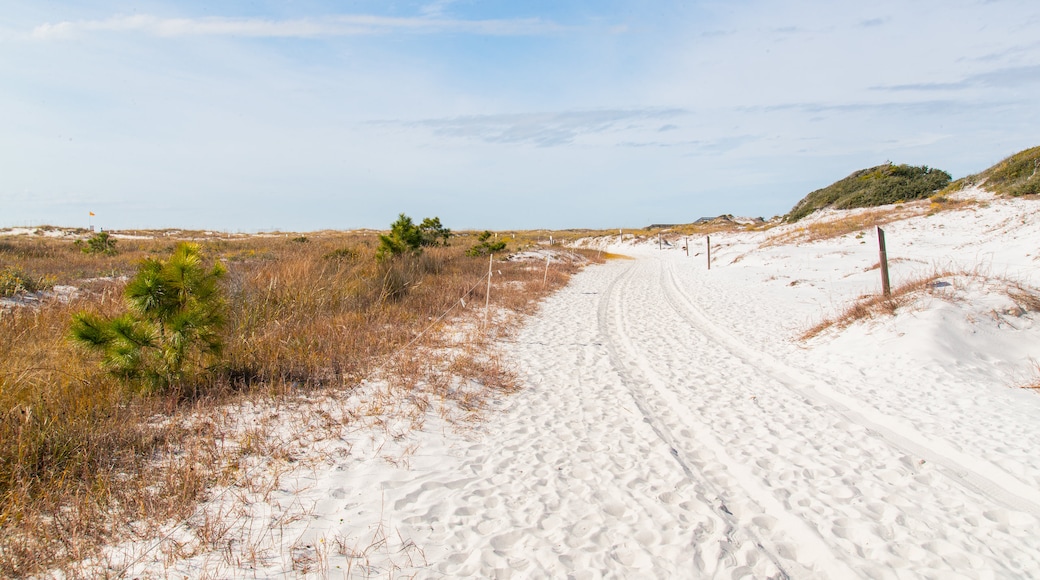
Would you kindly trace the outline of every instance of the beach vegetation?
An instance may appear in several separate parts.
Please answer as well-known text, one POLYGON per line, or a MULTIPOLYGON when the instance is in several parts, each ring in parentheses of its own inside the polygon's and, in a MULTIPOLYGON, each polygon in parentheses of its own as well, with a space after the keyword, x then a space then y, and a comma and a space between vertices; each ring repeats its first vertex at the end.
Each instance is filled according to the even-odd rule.
POLYGON ((421 245, 425 246, 448 245, 450 239, 454 233, 448 228, 444 227, 437 216, 432 218, 424 218, 422 222, 418 225, 421 235, 421 245))
POLYGON ((423 233, 419 226, 413 223, 412 219, 403 213, 400 213, 398 219, 391 224, 391 228, 388 234, 380 234, 379 239, 380 244, 375 256, 380 262, 406 253, 418 254, 423 244, 423 233))
POLYGON ((827 187, 813 191, 797 203, 784 218, 788 223, 796 222, 817 210, 825 208, 844 209, 872 207, 925 198, 946 186, 951 180, 951 176, 945 171, 925 166, 896 165, 887 163, 883 165, 857 171, 827 187))
MULTIPOLYGON (((830 329, 841 330, 860 322, 887 315, 892 316, 907 308, 923 295, 943 296, 944 289, 952 285, 945 280, 983 280, 992 286, 999 288, 1015 305, 1017 315, 1040 312, 1040 290, 1014 280, 985 274, 979 271, 938 269, 934 272, 912 278, 892 288, 888 296, 881 293, 862 296, 841 309, 836 315, 828 317, 813 325, 800 335, 800 340, 807 340, 817 336, 830 329)), ((867 270, 877 270, 881 265, 876 264, 867 270)))
POLYGON ((15 266, 7 266, 0 270, 0 297, 6 297, 24 293, 34 293, 51 288, 54 284, 54 280, 49 277, 34 276, 15 266))
POLYGON ((199 245, 182 241, 167 260, 148 258, 141 263, 136 274, 125 287, 124 296, 128 309, 115 317, 105 317, 89 311, 80 312, 73 316, 70 337, 77 343, 101 355, 103 367, 140 390, 159 391, 192 385, 196 374, 212 367, 219 359, 222 349, 221 331, 224 321, 225 301, 219 282, 227 271, 218 261, 208 268, 204 264, 199 245))
MULTIPOLYGON (((308 243, 287 243, 286 236, 227 234, 174 230, 152 232, 139 230, 121 239, 117 255, 85 254, 65 240, 41 235, 11 236, 0 239, 0 267, 25 287, 44 278, 76 289, 62 298, 43 296, 27 305, 0 306, 0 543, 0 577, 96 577, 76 562, 105 562, 105 544, 154 536, 192 514, 212 486, 234 485, 251 453, 270 452, 262 461, 292 461, 291 452, 274 434, 266 441, 257 430, 241 437, 228 430, 243 406, 271 405, 283 410, 293 398, 352 391, 369 378, 387 382, 395 399, 373 400, 364 417, 394 422, 400 409, 450 404, 464 421, 477 421, 487 398, 516 386, 510 367, 494 356, 492 337, 506 330, 493 318, 489 328, 465 322, 474 316, 482 320, 487 288, 487 261, 465 256, 465 245, 433 246, 380 263, 376 258, 380 238, 368 232, 308 232, 308 243), (482 329, 464 344, 444 348, 447 323, 482 329), (205 283, 178 285, 171 270, 182 269, 205 283), (178 330, 195 347, 183 349, 170 341, 178 330), (185 252, 182 241, 198 245, 185 252)), ((549 272, 519 260, 499 262, 492 282, 490 304, 503 312, 531 313, 540 297, 561 287, 586 259, 596 260, 597 252, 585 252, 583 260, 554 260, 549 272)), ((329 422, 328 429, 357 427, 348 423, 329 422)))
POLYGON ((1002 160, 982 172, 965 177, 952 183, 946 188, 945 192, 953 192, 974 185, 979 185, 990 191, 999 195, 1018 196, 1040 194, 1040 146, 1021 151, 1002 160))
POLYGON ((76 240, 76 244, 80 246, 83 252, 89 254, 115 255, 116 251, 116 239, 108 233, 110 232, 102 231, 87 239, 85 243, 81 240, 76 240))
POLYGON ((477 239, 478 243, 470 247, 466 252, 468 256, 484 256, 505 250, 507 246, 506 242, 501 240, 492 240, 493 234, 489 231, 485 231, 477 235, 477 239))

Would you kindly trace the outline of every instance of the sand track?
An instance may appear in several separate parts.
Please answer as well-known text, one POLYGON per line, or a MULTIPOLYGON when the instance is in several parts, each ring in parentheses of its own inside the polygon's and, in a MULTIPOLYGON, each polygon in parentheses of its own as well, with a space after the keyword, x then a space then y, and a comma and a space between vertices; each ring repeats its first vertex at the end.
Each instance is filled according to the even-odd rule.
MULTIPOLYGON (((1040 464, 1035 421, 1040 405, 1034 395, 978 381, 985 368, 963 351, 953 351, 953 365, 943 349, 920 344, 943 305, 883 324, 872 337, 862 328, 807 346, 791 339, 792 318, 820 311, 820 286, 842 284, 848 296, 862 292, 845 275, 875 258, 845 251, 823 259, 786 248, 748 255, 739 266, 709 271, 678 252, 638 249, 636 258, 587 268, 529 319, 506 348, 525 386, 518 394, 501 398, 478 429, 457 433, 431 417, 411 456, 390 466, 378 459, 410 441, 352 440, 340 459, 253 505, 277 515, 279 503, 308 507, 305 517, 277 531, 300 547, 348 543, 354 555, 324 552, 328 572, 350 569, 354 576, 643 578, 979 578, 1040 576, 1040 548, 1034 534, 1040 522, 1040 464), (777 260, 801 261, 799 275, 816 281, 795 286, 777 278, 794 270, 777 260), (912 346, 881 359, 885 341, 912 346)), ((252 568, 219 567, 203 557, 173 565, 175 574, 232 570, 231 576, 279 577, 299 567, 274 546, 270 560, 252 568)), ((940 338, 957 331, 965 341, 976 328, 942 319, 940 338)))

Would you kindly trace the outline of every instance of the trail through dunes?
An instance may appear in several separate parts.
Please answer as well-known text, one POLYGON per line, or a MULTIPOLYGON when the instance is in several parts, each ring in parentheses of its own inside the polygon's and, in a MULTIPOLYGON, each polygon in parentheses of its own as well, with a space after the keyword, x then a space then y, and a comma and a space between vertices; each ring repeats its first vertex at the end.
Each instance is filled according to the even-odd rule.
MULTIPOLYGON (((1015 387, 1040 341, 1036 313, 1012 309, 997 290, 1001 277, 968 272, 923 294, 893 317, 869 320, 804 341, 797 338, 808 325, 876 287, 876 251, 856 237, 792 246, 760 248, 761 234, 741 234, 719 243, 713 268, 682 251, 630 246, 634 258, 589 267, 551 299, 503 346, 519 372, 524 389, 499 399, 482 425, 458 434, 432 416, 421 431, 398 438, 356 434, 328 444, 346 449, 340 457, 295 475, 262 500, 252 495, 251 530, 283 517, 277 533, 234 536, 226 549, 160 563, 145 558, 133 570, 147 575, 418 577, 835 578, 996 578, 1040 576, 1040 433, 1040 396, 1015 387), (269 536, 267 558, 232 557, 269 536), (394 465, 378 459, 408 447, 408 459, 394 465), (306 506, 295 519, 279 516, 293 506, 306 506)), ((892 227, 890 252, 916 255, 893 270, 897 280, 945 255, 979 230, 1006 232, 992 243, 1017 258, 988 266, 1004 275, 1028 270, 1034 258, 1014 247, 1028 248, 1040 225, 1010 228, 1026 218, 1003 206, 996 211, 957 214, 942 221, 921 218, 892 227)))

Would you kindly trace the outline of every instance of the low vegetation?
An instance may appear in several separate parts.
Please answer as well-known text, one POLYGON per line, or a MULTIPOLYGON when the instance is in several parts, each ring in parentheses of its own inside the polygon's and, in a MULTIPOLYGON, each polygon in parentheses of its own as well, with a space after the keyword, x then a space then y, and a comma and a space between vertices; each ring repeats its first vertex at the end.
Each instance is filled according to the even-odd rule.
POLYGON ((76 342, 102 355, 103 366, 116 376, 145 392, 192 388, 202 381, 200 372, 213 370, 223 349, 221 333, 225 318, 226 303, 219 282, 227 271, 220 263, 204 268, 199 244, 186 242, 178 245, 168 260, 145 258, 134 277, 127 285, 124 292, 128 310, 115 317, 106 318, 88 311, 77 313, 73 318, 70 333, 76 342))
MULTIPOLYGON (((463 243, 445 247, 446 228, 429 228, 433 244, 380 261, 376 258, 381 241, 377 234, 326 232, 290 235, 229 236, 196 232, 155 232, 149 239, 119 238, 118 254, 84 253, 72 240, 34 235, 0 237, 0 269, 21 280, 43 280, 77 288, 66 300, 44 299, 32 306, 13 306, 0 309, 0 535, 0 577, 36 576, 57 569, 75 577, 70 563, 98 555, 99 546, 125 535, 145 534, 163 522, 189 515, 210 486, 234 476, 240 455, 258 447, 244 439, 231 456, 217 421, 185 419, 216 412, 230 401, 287 397, 322 390, 349 390, 377 373, 406 390, 408 385, 439 384, 423 396, 454 397, 460 408, 479 411, 480 393, 451 387, 453 378, 494 391, 510 384, 509 372, 487 351, 490 343, 474 343, 451 358, 448 368, 436 368, 421 353, 436 346, 440 330, 461 316, 484 317, 462 306, 485 303, 487 260, 465 256, 476 237, 454 233, 463 243), (411 352, 387 366, 392 353, 411 352)), ((562 286, 580 263, 555 259, 547 277, 541 264, 496 259, 490 304, 501 311, 532 312, 540 295, 562 286)))
POLYGON ((948 186, 947 191, 955 191, 970 185, 981 185, 986 189, 996 194, 1013 196, 1032 195, 1040 194, 1040 145, 1020 152, 1010 156, 980 173, 968 176, 952 183, 948 186))
POLYGON ((825 240, 852 234, 862 237, 866 231, 874 227, 924 214, 930 211, 930 206, 907 204, 901 204, 891 208, 876 209, 838 214, 829 218, 803 222, 770 237, 763 245, 772 246, 802 242, 811 242, 825 240))
POLYGON ((476 236, 479 243, 470 247, 467 251, 467 255, 472 256, 484 256, 505 250, 507 245, 505 241, 491 239, 493 234, 489 231, 485 231, 476 236))
POLYGON ((877 206, 925 198, 948 185, 952 177, 944 171, 923 166, 894 165, 889 163, 882 165, 857 171, 845 178, 829 186, 812 192, 797 203, 785 217, 786 222, 795 222, 817 210, 825 208, 845 209, 877 206))
POLYGON ((808 340, 830 329, 842 330, 856 323, 886 315, 895 315, 899 310, 908 307, 924 293, 942 295, 942 289, 950 285, 941 282, 945 279, 975 279, 984 278, 988 281, 998 282, 1017 309, 1016 316, 1029 312, 1040 312, 1040 290, 1027 287, 1017 282, 983 275, 977 272, 940 270, 929 274, 914 278, 892 289, 890 295, 876 294, 862 297, 846 307, 836 316, 825 319, 809 328, 800 336, 800 340, 808 340))
POLYGON ((7 297, 25 293, 33 293, 48 289, 54 285, 52 278, 45 276, 41 277, 30 274, 15 266, 7 266, 0 270, 0 297, 7 297))
POLYGON ((77 239, 75 243, 81 246, 84 253, 93 254, 98 254, 113 255, 117 252, 115 248, 117 240, 107 232, 103 231, 89 238, 85 242, 77 239))

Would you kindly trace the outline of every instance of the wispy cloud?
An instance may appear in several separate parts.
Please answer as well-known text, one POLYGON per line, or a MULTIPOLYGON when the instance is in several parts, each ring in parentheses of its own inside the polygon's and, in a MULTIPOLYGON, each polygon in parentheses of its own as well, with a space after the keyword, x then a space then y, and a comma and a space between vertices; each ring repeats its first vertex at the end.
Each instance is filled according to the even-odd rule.
POLYGON ((448 32, 495 36, 531 36, 563 32, 567 27, 542 19, 497 19, 469 20, 440 18, 438 11, 425 17, 404 18, 369 15, 339 15, 311 18, 278 20, 251 18, 208 17, 204 18, 161 18, 149 15, 117 16, 100 20, 64 21, 39 25, 33 30, 32 37, 42 40, 62 39, 93 33, 138 33, 161 37, 205 36, 225 36, 271 38, 305 38, 385 34, 398 32, 424 34, 448 32))
POLYGON ((735 150, 745 144, 758 141, 758 137, 747 135, 727 137, 715 139, 703 139, 672 141, 626 141, 618 144, 622 146, 636 148, 678 148, 691 149, 706 154, 719 154, 735 150))
POLYGON ((997 69, 969 76, 954 82, 918 83, 871 87, 873 90, 888 91, 933 91, 958 90, 975 87, 1002 88, 1017 88, 1040 83, 1040 65, 1032 65, 997 69))
POLYGON ((422 6, 420 10, 423 15, 429 17, 441 17, 449 6, 455 3, 458 0, 435 0, 423 6, 422 6))
POLYGON ((871 18, 859 21, 859 26, 865 28, 869 28, 881 26, 887 23, 891 19, 887 18, 871 18))
POLYGON ((549 147, 569 144, 582 136, 622 130, 654 130, 662 121, 679 117, 689 112, 682 109, 626 109, 561 112, 479 115, 412 121, 377 121, 376 124, 395 125, 429 129, 437 136, 476 140, 487 143, 504 144, 529 144, 541 147, 549 147))

